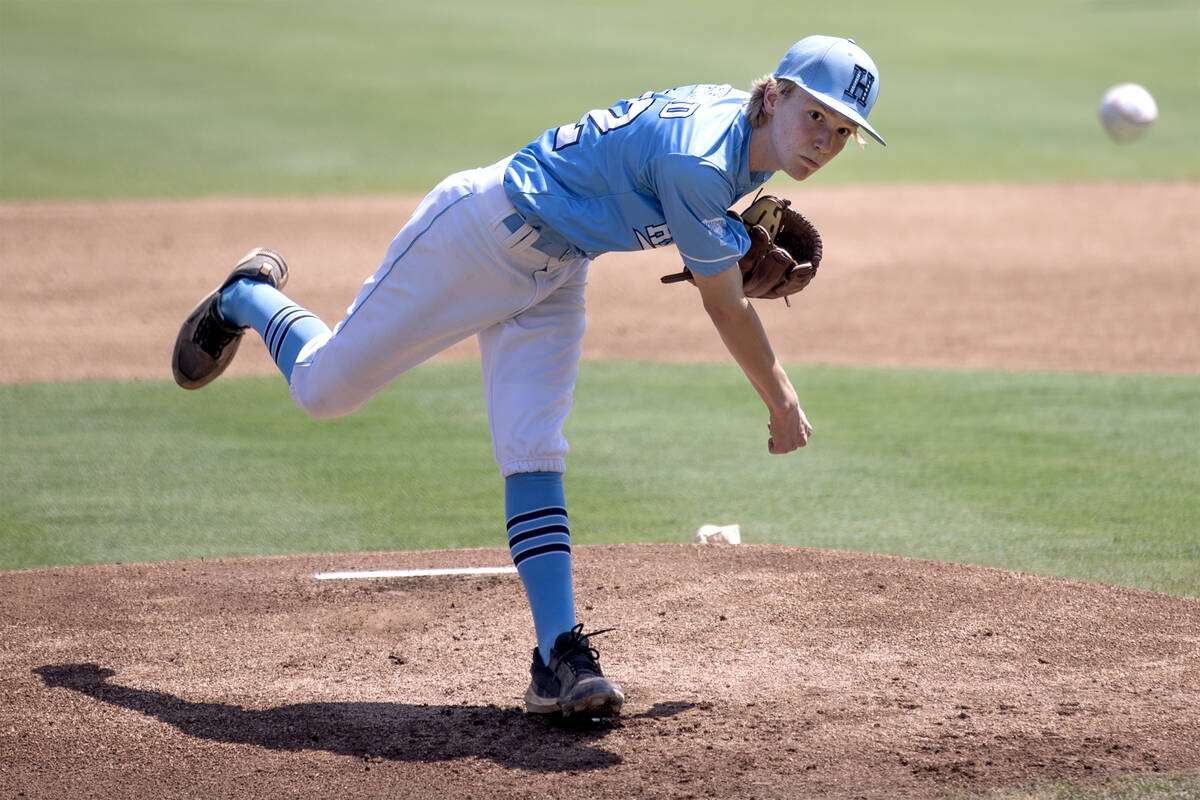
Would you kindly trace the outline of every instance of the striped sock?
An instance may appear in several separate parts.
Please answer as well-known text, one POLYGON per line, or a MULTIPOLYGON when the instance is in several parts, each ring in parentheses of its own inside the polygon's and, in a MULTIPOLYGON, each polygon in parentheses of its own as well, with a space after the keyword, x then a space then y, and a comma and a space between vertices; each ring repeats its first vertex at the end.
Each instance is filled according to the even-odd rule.
POLYGON ((561 472, 535 472, 510 475, 506 479, 506 505, 508 540, 512 558, 523 583, 532 613, 539 651, 544 663, 548 663, 551 648, 558 635, 575 626, 574 600, 571 567, 570 535, 561 472))
POLYGON ((253 327, 262 337, 271 356, 284 376, 289 381, 300 351, 313 338, 330 333, 329 329, 316 315, 297 305, 270 284, 242 278, 222 291, 219 308, 221 316, 233 324, 253 327))

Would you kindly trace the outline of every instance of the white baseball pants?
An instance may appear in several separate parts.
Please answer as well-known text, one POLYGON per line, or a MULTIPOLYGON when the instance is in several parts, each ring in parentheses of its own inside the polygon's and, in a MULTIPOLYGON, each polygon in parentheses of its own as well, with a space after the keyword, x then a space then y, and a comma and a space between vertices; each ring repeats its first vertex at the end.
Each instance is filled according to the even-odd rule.
POLYGON ((397 376, 466 337, 477 334, 481 350, 484 390, 496 461, 503 476, 521 472, 564 471, 567 446, 562 429, 570 410, 585 326, 584 291, 589 260, 577 253, 555 258, 539 233, 518 217, 501 184, 507 161, 449 176, 426 197, 394 239, 380 268, 368 278, 342 321, 327 335, 309 342, 301 352, 289 385, 295 404, 316 418, 344 416, 358 409, 397 376))

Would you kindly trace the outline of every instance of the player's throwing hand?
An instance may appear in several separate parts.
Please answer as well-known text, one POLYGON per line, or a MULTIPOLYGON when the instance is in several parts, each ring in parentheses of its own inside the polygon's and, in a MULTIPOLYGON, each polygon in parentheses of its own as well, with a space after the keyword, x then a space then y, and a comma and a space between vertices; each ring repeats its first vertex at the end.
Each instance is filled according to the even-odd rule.
POLYGON ((797 406, 779 413, 771 413, 768 425, 769 436, 768 443, 768 451, 773 454, 785 454, 805 446, 813 432, 813 428, 807 419, 802 409, 797 406))

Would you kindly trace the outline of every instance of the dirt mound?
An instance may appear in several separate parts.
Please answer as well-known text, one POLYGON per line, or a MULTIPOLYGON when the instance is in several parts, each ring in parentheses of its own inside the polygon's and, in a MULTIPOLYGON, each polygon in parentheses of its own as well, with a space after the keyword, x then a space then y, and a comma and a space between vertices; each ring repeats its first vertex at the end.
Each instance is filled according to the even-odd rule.
POLYGON ((629 697, 624 718, 577 732, 520 712, 532 642, 522 590, 515 575, 317 580, 320 571, 505 565, 504 549, 209 561, 36 570, 0 574, 4 673, 0 681, 0 794, 29 797, 516 797, 928 797, 939 789, 967 791, 1058 778, 1081 781, 1126 772, 1179 771, 1200 765, 1200 662, 1200 600, 901 558, 765 546, 680 545, 577 547, 580 617, 592 626, 618 626, 595 640, 607 672, 622 683, 629 697))

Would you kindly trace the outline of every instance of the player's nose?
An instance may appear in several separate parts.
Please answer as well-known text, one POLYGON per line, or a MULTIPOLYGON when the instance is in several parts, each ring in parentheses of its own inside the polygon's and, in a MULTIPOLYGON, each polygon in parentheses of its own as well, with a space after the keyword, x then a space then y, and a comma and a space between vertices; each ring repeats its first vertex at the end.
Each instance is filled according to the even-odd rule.
POLYGON ((813 146, 818 152, 825 153, 828 151, 832 141, 832 129, 826 126, 821 126, 817 131, 813 138, 813 146))

